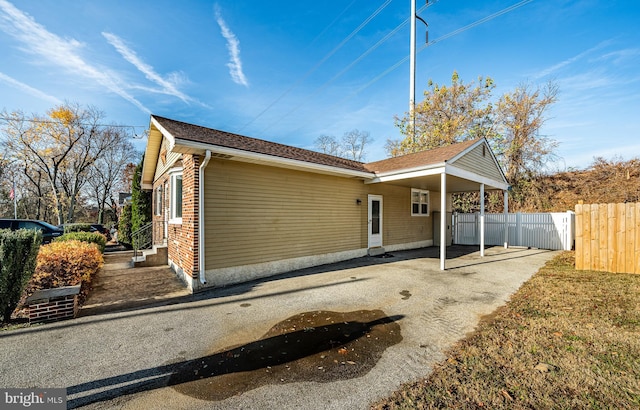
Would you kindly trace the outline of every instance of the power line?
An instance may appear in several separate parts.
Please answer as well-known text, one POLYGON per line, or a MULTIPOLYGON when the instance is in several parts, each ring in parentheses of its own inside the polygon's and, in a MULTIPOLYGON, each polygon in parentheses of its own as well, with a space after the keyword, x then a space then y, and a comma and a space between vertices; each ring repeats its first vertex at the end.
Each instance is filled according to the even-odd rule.
POLYGON ((331 23, 324 28, 309 44, 306 48, 310 47, 330 29, 347 11, 357 0, 352 0, 343 10, 343 11, 338 14, 331 23))
MULTIPOLYGON (((304 105, 304 103, 308 101, 327 87, 343 75, 350 69, 393 36, 409 22, 411 18, 407 18, 384 37, 368 49, 329 80, 323 84, 307 97, 299 104, 298 104, 279 118, 261 130, 258 134, 264 133, 267 130, 287 117, 292 114, 304 105)), ((440 0, 435 0, 423 6, 417 11, 418 13, 423 11, 430 6, 438 2, 440 0)))
POLYGON ((361 30, 386 7, 390 4, 392 0, 386 0, 383 4, 368 17, 350 34, 344 39, 332 50, 326 55, 313 67, 277 98, 265 108, 256 116, 236 131, 239 133, 249 125, 259 118, 287 95, 321 66, 326 61, 349 41, 354 36, 361 30))
MULTIPOLYGON (((418 51, 418 53, 430 46, 482 24, 523 6, 533 1, 534 0, 523 0, 477 21, 440 37, 422 46, 418 51)), ((360 87, 355 91, 322 112, 322 114, 326 114, 364 90, 372 85, 388 74, 393 71, 406 62, 410 56, 406 56, 367 83, 360 87)), ((291 132, 297 132, 304 126, 301 126, 291 132)))
POLYGON ((529 3, 534 0, 524 0, 513 5, 499 11, 475 22, 442 36, 437 39, 424 45, 418 50, 421 51, 427 47, 432 45, 475 27, 486 22, 512 11, 529 3))
MULTIPOLYGON (((51 120, 43 120, 23 118, 18 119, 4 116, 0 116, 0 120, 7 122, 16 121, 16 120, 28 122, 32 123, 51 124, 59 124, 59 122, 51 120)), ((130 128, 134 129, 138 128, 142 128, 146 129, 148 126, 129 125, 113 124, 99 124, 83 123, 79 123, 79 125, 88 126, 106 127, 119 128, 130 128)))

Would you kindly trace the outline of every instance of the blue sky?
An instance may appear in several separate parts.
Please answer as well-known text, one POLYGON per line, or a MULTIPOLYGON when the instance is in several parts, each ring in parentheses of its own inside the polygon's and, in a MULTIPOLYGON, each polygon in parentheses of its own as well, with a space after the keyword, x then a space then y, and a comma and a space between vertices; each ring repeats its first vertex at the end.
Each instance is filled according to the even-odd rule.
MULTIPOLYGON (((222 0, 213 1, 153 1, 53 0, 0 1, 0 108, 40 114, 64 101, 96 106, 107 114, 106 121, 135 126, 138 135, 149 125, 149 113, 313 150, 314 140, 322 134, 338 136, 354 128, 369 132, 374 140, 367 151, 368 162, 385 158, 384 142, 401 137, 394 125, 394 117, 408 110, 409 88, 409 53, 409 0, 275 1, 222 0)), ((558 169, 587 166, 595 156, 631 158, 640 156, 640 1, 553 0, 434 1, 419 14, 428 22, 430 46, 422 47, 426 28, 418 22, 417 101, 431 78, 438 83, 449 83, 454 69, 466 83, 480 76, 491 76, 496 83, 495 98, 525 81, 535 85, 555 80, 561 92, 541 133, 560 142, 558 169)), ((143 150, 144 141, 136 143, 143 150)))

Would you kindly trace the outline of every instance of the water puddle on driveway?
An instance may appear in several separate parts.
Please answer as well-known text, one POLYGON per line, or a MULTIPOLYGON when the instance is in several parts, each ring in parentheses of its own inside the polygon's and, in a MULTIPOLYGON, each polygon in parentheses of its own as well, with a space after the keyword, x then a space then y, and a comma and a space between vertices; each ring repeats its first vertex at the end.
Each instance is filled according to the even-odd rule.
POLYGON ((221 400, 265 385, 307 381, 328 382, 359 377, 369 372, 375 365, 387 348, 400 342, 402 338, 398 322, 403 316, 388 317, 382 310, 362 310, 345 313, 326 311, 317 311, 302 313, 291 317, 275 325, 259 340, 213 353, 204 357, 184 362, 175 369, 167 383, 180 393, 203 400, 221 400))

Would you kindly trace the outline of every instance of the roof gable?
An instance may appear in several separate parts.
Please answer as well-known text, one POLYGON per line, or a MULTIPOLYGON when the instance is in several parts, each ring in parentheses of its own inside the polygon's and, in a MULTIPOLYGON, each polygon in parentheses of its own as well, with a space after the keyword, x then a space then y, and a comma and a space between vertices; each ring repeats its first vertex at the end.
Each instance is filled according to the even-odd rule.
POLYGON ((176 145, 186 141, 233 149, 303 162, 362 172, 368 172, 363 163, 313 151, 268 141, 249 137, 177 121, 157 116, 152 116, 165 130, 173 136, 176 145))
POLYGON ((491 179, 497 181, 502 181, 506 183, 506 178, 491 149, 487 141, 483 139, 480 144, 473 145, 457 156, 451 159, 448 163, 459 168, 491 179))
POLYGON ((419 168, 423 168, 432 165, 442 164, 454 158, 482 139, 476 139, 433 149, 400 156, 366 164, 366 168, 372 172, 378 173, 382 173, 419 168))
POLYGON ((199 126, 152 115, 148 141, 143 169, 143 184, 146 189, 150 189, 152 182, 158 174, 163 150, 173 154, 185 153, 201 155, 210 150, 215 156, 247 162, 262 163, 274 166, 304 170, 314 172, 361 178, 370 183, 375 183, 396 180, 408 180, 422 176, 444 172, 471 181, 485 181, 495 187, 508 187, 506 179, 485 138, 466 141, 434 149, 373 162, 367 164, 313 151, 199 126))

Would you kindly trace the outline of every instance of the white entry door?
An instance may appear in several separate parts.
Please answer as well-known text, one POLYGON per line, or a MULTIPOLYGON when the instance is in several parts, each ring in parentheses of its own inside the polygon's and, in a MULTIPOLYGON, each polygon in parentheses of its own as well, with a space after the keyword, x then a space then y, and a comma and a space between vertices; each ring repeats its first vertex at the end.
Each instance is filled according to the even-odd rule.
POLYGON ((383 242, 382 239, 383 225, 383 197, 379 195, 368 195, 368 246, 369 248, 382 246, 383 242))

